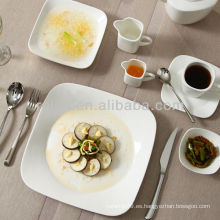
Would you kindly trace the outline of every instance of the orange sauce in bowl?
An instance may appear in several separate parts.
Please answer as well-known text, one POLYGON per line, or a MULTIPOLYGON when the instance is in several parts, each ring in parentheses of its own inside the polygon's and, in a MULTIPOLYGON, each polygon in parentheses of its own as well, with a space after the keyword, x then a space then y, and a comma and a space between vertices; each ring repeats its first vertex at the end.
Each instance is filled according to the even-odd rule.
POLYGON ((142 77, 142 76, 144 72, 144 68, 140 66, 136 65, 129 65, 127 69, 127 73, 132 76, 135 77, 142 77))

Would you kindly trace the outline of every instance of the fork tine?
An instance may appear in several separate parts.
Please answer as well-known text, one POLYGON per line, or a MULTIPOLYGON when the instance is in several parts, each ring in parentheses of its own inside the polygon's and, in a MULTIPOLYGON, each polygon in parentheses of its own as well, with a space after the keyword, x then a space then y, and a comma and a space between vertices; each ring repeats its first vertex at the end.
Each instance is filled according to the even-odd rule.
POLYGON ((30 102, 31 103, 32 102, 36 92, 36 89, 33 89, 29 99, 28 104, 30 102))
POLYGON ((36 102, 39 103, 41 96, 41 92, 42 91, 38 90, 38 94, 36 102))
POLYGON ((40 97, 40 90, 37 89, 33 89, 33 90, 31 94, 30 98, 28 102, 27 109, 27 110, 31 115, 36 109, 37 109, 40 97), (31 111, 32 113, 30 113, 31 111))
POLYGON ((40 97, 40 90, 36 90, 35 96, 33 102, 33 107, 35 110, 38 106, 39 101, 40 97))
POLYGON ((34 104, 37 104, 39 100, 40 90, 37 90, 34 98, 34 104))
POLYGON ((30 98, 28 102, 28 106, 31 107, 32 107, 33 101, 34 101, 34 97, 36 92, 36 88, 35 90, 34 88, 31 94, 30 98))
POLYGON ((27 108, 33 109, 34 107, 34 100, 36 93, 36 89, 33 89, 33 90, 29 99, 27 106, 27 108))

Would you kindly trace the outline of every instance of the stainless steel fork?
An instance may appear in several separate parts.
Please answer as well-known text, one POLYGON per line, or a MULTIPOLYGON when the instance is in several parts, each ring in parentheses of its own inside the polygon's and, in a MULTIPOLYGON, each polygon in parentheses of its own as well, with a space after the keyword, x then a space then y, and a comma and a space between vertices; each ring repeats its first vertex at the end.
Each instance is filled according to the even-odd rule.
POLYGON ((13 144, 9 151, 7 156, 4 162, 5 167, 6 166, 9 166, 14 154, 17 144, 19 140, 24 126, 26 121, 36 110, 39 105, 40 95, 40 91, 35 89, 34 88, 31 94, 30 98, 27 104, 26 110, 26 114, 23 122, 21 126, 13 144))

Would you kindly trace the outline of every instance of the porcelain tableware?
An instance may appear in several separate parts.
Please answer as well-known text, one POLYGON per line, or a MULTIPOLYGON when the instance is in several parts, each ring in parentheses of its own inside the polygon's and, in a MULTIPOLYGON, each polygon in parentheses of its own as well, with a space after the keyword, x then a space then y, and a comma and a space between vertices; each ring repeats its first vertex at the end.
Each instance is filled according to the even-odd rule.
POLYGON ((171 80, 171 76, 169 70, 165 68, 159 68, 157 72, 157 76, 162 83, 165 83, 170 86, 173 92, 174 93, 181 104, 186 113, 190 119, 192 123, 195 123, 195 120, 185 105, 182 100, 179 96, 174 88, 170 82, 171 80))
POLYGON ((64 83, 56 86, 49 93, 42 105, 41 110, 36 121, 26 147, 21 164, 21 176, 26 185, 33 190, 52 198, 76 207, 105 215, 112 216, 120 215, 128 210, 133 203, 140 187, 148 165, 153 147, 156 131, 156 121, 151 111, 138 104, 124 98, 99 90, 80 85, 68 83, 64 83), (49 168, 46 159, 46 148, 48 136, 55 121, 62 115, 68 111, 76 109, 80 109, 88 106, 88 103, 95 107, 105 104, 108 110, 122 121, 128 128, 132 136, 134 148, 134 152, 132 160, 130 163, 130 168, 126 174, 115 184, 106 189, 100 188, 100 191, 94 192, 82 192, 75 189, 69 188, 62 184, 54 177, 49 168), (111 105, 121 103, 125 108, 118 110, 111 105), (132 106, 135 104, 137 108, 129 110, 125 106, 132 106))
MULTIPOLYGON (((208 92, 212 89, 219 90, 220 92, 220 82, 218 85, 215 81, 216 75, 215 69, 210 65, 206 63, 200 62, 191 62, 185 67, 182 76, 182 86, 183 92, 192 97, 196 97, 195 98, 199 97, 207 92, 208 92), (204 89, 198 89, 191 86, 186 82, 185 75, 186 70, 190 67, 195 65, 196 66, 200 66, 208 70, 211 76, 211 81, 208 87, 204 89)), ((200 76, 198 76, 198 80, 200 80, 200 76)))
POLYGON ((186 168, 193 172, 201 174, 212 174, 218 171, 220 167, 220 158, 219 154, 220 150, 220 144, 219 146, 220 140, 220 136, 212 131, 200 128, 189 128, 191 129, 187 130, 182 139, 180 143, 179 150, 179 159, 182 165, 186 168), (217 156, 208 167, 204 168, 198 168, 194 166, 187 160, 185 156, 186 146, 187 141, 189 137, 194 137, 196 136, 202 136, 206 138, 212 142, 217 149, 217 156))
POLYGON ((62 64, 68 66, 81 69, 88 68, 93 62, 95 58, 102 41, 105 31, 107 23, 107 18, 106 14, 102 11, 98 9, 85 4, 83 4, 77 1, 67 0, 46 0, 39 14, 36 22, 34 26, 30 37, 28 43, 29 50, 34 54, 41 57, 54 62, 62 64), (98 30, 95 42, 90 51, 82 57, 75 59, 65 59, 59 56, 55 56, 44 49, 44 50, 40 47, 39 38, 39 34, 41 30, 41 27, 46 17, 50 11, 57 8, 74 10, 76 9, 83 12, 87 14, 96 21, 97 25, 97 30, 98 30))
POLYGON ((174 22, 182 24, 191 24, 199 21, 207 16, 212 10, 218 1, 219 0, 163 0, 161 1, 165 2, 165 7, 167 12, 169 16, 174 22))
POLYGON ((124 74, 124 83, 131 86, 136 87, 140 87, 143 81, 149 81, 155 79, 155 74, 147 72, 147 67, 146 63, 140 60, 136 59, 131 59, 127 61, 123 61, 121 64, 122 68, 123 68, 125 73, 124 74), (136 65, 142 67, 144 70, 143 75, 140 77, 135 77, 128 74, 127 69, 129 66, 130 65, 136 65))
MULTIPOLYGON (((213 114, 216 110, 220 100, 219 93, 209 92, 206 93, 200 97, 196 98, 187 95, 183 92, 182 87, 182 75, 186 66, 190 63, 195 62, 203 62, 210 65, 215 69, 216 75, 216 80, 220 82, 220 69, 212 64, 194 57, 185 55, 182 55, 175 57, 171 63, 170 64, 168 69, 169 69, 171 76, 171 83, 175 88, 178 93, 178 94, 188 109, 191 113, 191 114, 201 118, 207 118, 213 115, 213 114)), ((171 108, 176 109, 182 111, 184 111, 183 107, 180 105, 178 100, 175 95, 174 95, 172 90, 168 85, 164 84, 161 91, 161 98, 163 102, 171 108)))
POLYGON ((134 53, 138 51, 139 46, 146 46, 151 44, 152 43, 152 39, 149 37, 145 35, 143 35, 143 29, 144 27, 142 22, 134 18, 128 17, 121 20, 115 20, 113 24, 116 29, 118 32, 117 44, 118 48, 126 52, 130 53, 134 53))

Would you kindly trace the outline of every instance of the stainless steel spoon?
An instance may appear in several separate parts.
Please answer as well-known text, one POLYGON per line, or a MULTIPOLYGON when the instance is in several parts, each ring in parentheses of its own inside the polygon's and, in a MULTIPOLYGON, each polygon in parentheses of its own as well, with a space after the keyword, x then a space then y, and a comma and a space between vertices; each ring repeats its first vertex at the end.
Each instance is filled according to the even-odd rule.
POLYGON ((33 89, 33 91, 32 92, 26 108, 26 112, 24 120, 21 126, 13 144, 9 151, 7 156, 4 162, 5 167, 6 166, 9 166, 14 154, 17 147, 17 144, 19 140, 23 129, 27 119, 31 117, 39 106, 39 102, 41 94, 40 90, 33 89))
POLYGON ((159 80, 163 83, 165 83, 169 85, 176 96, 181 104, 182 104, 182 106, 190 119, 192 123, 195 123, 195 120, 185 105, 181 99, 178 95, 173 87, 170 82, 171 80, 171 76, 169 70, 166 68, 162 68, 158 69, 158 70, 156 75, 159 80))
POLYGON ((11 109, 15 108, 21 101, 23 97, 24 91, 23 85, 21 83, 17 82, 13 82, 9 87, 6 95, 6 99, 8 106, 8 108, 3 120, 0 127, 0 136, 2 132, 2 131, 6 121, 8 115, 11 109))

